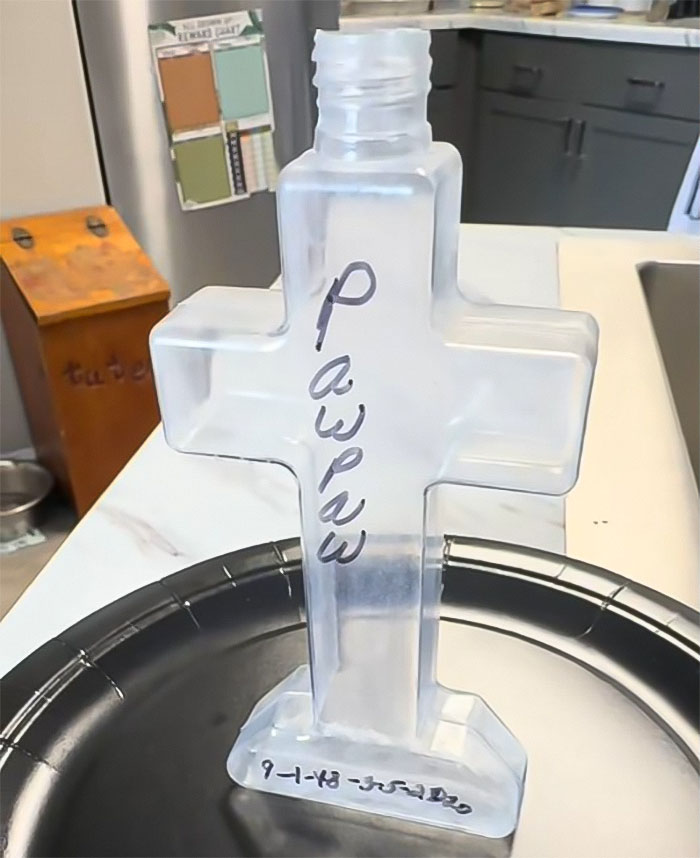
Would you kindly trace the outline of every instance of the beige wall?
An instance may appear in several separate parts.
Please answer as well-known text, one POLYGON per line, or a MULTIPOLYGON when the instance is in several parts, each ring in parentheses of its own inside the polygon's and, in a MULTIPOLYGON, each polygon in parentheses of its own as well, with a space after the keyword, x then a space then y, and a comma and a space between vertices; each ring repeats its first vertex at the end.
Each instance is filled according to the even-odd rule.
MULTIPOLYGON (((74 19, 70 0, 0 0, 0 215, 4 218, 54 211, 102 203, 104 198, 74 19)), ((32 444, 3 331, 0 337, 0 448, 6 453, 32 444)))

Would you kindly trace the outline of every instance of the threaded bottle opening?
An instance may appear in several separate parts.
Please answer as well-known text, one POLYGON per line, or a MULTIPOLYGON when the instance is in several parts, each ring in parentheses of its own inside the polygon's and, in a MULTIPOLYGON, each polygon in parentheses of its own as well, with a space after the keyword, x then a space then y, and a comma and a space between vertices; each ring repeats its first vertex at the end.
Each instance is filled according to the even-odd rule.
POLYGON ((430 86, 431 57, 429 53, 430 35, 427 30, 405 29, 384 29, 361 32, 317 31, 313 58, 317 65, 314 82, 317 87, 319 115, 316 136, 316 148, 334 157, 352 158, 402 154, 414 148, 422 148, 430 143, 431 134, 427 119, 427 96, 430 86))

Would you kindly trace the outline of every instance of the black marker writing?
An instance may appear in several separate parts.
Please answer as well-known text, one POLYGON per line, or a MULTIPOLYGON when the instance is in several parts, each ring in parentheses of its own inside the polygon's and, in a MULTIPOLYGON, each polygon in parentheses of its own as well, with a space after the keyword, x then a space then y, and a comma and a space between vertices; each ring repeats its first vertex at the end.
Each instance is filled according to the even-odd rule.
MULTIPOLYGON (((334 307, 338 305, 357 307, 369 302, 377 289, 377 278, 368 262, 356 261, 346 266, 340 277, 335 278, 323 300, 316 326, 318 336, 314 347, 319 353, 324 345, 334 307), (366 276, 364 291, 360 294, 346 294, 345 287, 350 288, 349 280, 354 273, 366 276)), ((343 396, 351 390, 354 382, 349 376, 351 369, 351 356, 343 353, 327 361, 316 371, 309 384, 308 391, 312 400, 317 401, 330 395, 343 396)), ((333 419, 326 404, 320 405, 314 424, 315 434, 322 439, 342 443, 352 440, 360 431, 367 415, 366 406, 360 402, 354 422, 348 427, 343 419, 333 419)), ((317 559, 322 563, 350 564, 359 557, 366 543, 367 533, 362 529, 352 550, 348 541, 331 529, 324 537, 316 552, 317 559)), ((321 506, 318 515, 320 521, 342 527, 349 524, 363 512, 366 502, 363 497, 355 504, 351 512, 343 514, 347 505, 352 506, 348 491, 341 491, 321 506)), ((360 466, 364 456, 363 448, 357 445, 346 448, 333 458, 318 484, 319 496, 323 494, 334 477, 360 466)))
POLYGON ((323 540, 317 552, 317 557, 322 563, 335 562, 342 565, 349 564, 358 557, 362 550, 366 541, 366 531, 362 530, 356 547, 349 555, 344 553, 348 547, 347 541, 343 540, 339 546, 329 553, 326 553, 332 541, 337 538, 335 532, 330 531, 323 540))
POLYGON ((342 491, 337 495, 322 506, 319 512, 319 519, 323 522, 331 522, 337 526, 342 526, 352 521, 363 509, 365 505, 365 498, 361 499, 353 511, 344 516, 340 516, 349 499, 349 495, 347 491, 342 491))
POLYGON ((357 433, 361 427, 365 417, 366 411, 364 404, 358 405, 358 414, 355 421, 350 429, 344 430, 345 423, 342 419, 338 419, 330 428, 323 428, 322 424, 326 414, 326 406, 321 406, 318 413, 315 424, 315 430, 318 436, 322 438, 329 437, 341 442, 351 440, 357 433))
MULTIPOLYGON (((346 784, 351 785, 361 792, 366 793, 378 792, 387 795, 403 796, 435 804, 461 815, 466 815, 473 812, 472 806, 465 802, 461 802, 458 796, 449 793, 441 786, 427 786, 419 783, 410 785, 405 779, 378 780, 373 774, 362 777, 345 777, 337 770, 322 769, 308 774, 303 774, 301 766, 295 765, 291 771, 276 772, 276 777, 290 779, 297 784, 301 784, 302 780, 312 782, 319 788, 337 789, 346 784)), ((261 764, 264 780, 268 780, 275 769, 275 763, 269 759, 264 759, 261 764)))
POLYGON ((351 361, 349 355, 342 355, 329 361, 320 368, 313 377, 309 385, 309 393, 312 399, 317 400, 327 396, 331 391, 337 395, 343 395, 351 389, 353 382, 350 378, 345 384, 341 386, 341 382, 350 370, 351 361), (319 389, 319 384, 324 377, 328 374, 330 370, 336 369, 337 366, 338 370, 326 384, 319 389))
POLYGON ((340 473, 352 470, 359 465, 363 458, 364 453, 361 447, 348 447, 332 460, 320 482, 318 488, 319 493, 323 493, 333 477, 340 473))
POLYGON ((317 322, 318 337, 316 343, 316 350, 320 352, 324 342, 331 316, 335 305, 361 306, 369 301, 376 291, 376 275, 368 263, 361 261, 357 261, 347 265, 340 277, 335 279, 324 300, 317 322), (347 281, 354 272, 365 272, 368 279, 368 284, 365 292, 358 296, 346 296, 342 294, 347 281))

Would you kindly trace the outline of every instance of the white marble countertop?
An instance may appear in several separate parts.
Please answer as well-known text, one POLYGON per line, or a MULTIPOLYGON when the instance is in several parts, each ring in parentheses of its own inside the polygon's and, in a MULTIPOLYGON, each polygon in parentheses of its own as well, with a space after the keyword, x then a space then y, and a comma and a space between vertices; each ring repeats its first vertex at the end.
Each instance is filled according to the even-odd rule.
MULTIPOLYGON (((566 500, 452 486, 436 489, 444 532, 477 535, 557 551, 608 568, 694 606, 698 605, 698 496, 635 268, 646 260, 699 259, 697 240, 667 234, 470 225, 460 228, 460 276, 465 293, 502 302, 552 304, 592 312, 601 327, 600 350, 579 482, 566 500)), ((298 491, 292 475, 281 466, 183 455, 168 448, 158 427, 0 623, 0 676, 48 639, 91 612, 137 588, 207 558, 266 541, 299 535, 298 491)))
POLYGON ((414 15, 359 16, 351 14, 340 18, 340 28, 417 27, 428 29, 472 29, 558 37, 682 47, 700 47, 700 28, 681 23, 667 22, 650 23, 638 15, 622 15, 615 19, 574 18, 566 15, 540 17, 514 14, 498 9, 468 9, 463 11, 437 12, 414 15))

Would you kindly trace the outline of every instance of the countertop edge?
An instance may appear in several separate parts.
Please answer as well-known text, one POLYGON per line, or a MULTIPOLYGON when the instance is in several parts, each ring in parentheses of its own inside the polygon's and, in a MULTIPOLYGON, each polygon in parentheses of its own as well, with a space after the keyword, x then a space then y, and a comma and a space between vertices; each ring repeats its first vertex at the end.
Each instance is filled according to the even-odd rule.
POLYGON ((341 16, 339 24, 341 30, 392 27, 409 27, 435 30, 454 29, 468 29, 604 41, 609 41, 675 47, 700 48, 700 29, 670 25, 666 22, 654 23, 626 18, 611 20, 574 19, 563 17, 533 17, 510 14, 500 11, 468 11, 436 12, 413 15, 357 16, 353 15, 341 16))

